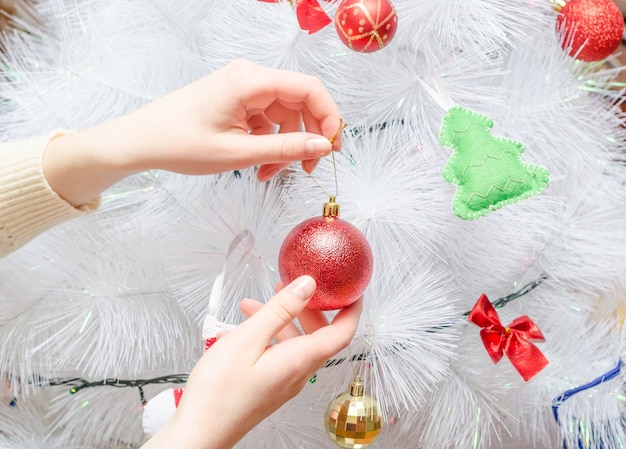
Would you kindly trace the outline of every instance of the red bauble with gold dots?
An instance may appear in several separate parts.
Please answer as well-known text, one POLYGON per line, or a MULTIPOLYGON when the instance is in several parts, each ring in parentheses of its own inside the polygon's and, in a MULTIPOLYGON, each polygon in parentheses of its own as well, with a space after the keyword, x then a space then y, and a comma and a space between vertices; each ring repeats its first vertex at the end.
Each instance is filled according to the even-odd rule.
POLYGON ((317 288, 307 307, 320 310, 334 310, 346 307, 356 301, 365 290, 372 276, 373 258, 371 249, 365 237, 355 226, 338 217, 338 205, 335 213, 327 208, 329 204, 336 206, 333 196, 331 202, 326 204, 323 215, 306 220, 298 225, 287 235, 279 252, 278 266, 281 280, 285 285, 302 275, 310 275, 316 280, 317 288))
POLYGON ((381 49, 388 45, 394 36, 397 28, 397 15, 395 9, 389 0, 342 0, 336 12, 334 22, 339 37, 343 43, 353 50, 359 52, 370 53, 381 49))
POLYGON ((572 44, 570 55, 587 62, 603 60, 615 51, 621 42, 624 30, 624 19, 619 7, 611 0, 570 0, 562 7, 557 18, 557 29, 563 31, 565 35, 563 45, 572 44))

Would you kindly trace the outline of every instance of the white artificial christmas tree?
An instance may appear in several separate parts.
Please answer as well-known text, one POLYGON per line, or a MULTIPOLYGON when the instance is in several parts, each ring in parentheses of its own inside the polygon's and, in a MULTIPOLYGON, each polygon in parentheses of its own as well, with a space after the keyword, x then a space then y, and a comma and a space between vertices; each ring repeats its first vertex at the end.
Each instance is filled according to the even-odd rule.
MULTIPOLYGON (((369 240, 374 256, 374 270, 357 334, 349 348, 327 364, 301 394, 262 423, 237 445, 242 448, 333 448, 323 423, 326 406, 359 373, 382 410, 382 432, 371 448, 622 448, 626 443, 625 371, 619 362, 626 357, 626 182, 624 117, 618 105, 626 98, 613 82, 619 70, 569 57, 556 26, 557 13, 548 0, 393 0, 398 19, 397 35, 382 50, 363 54, 345 47, 332 24, 310 34, 301 29, 293 3, 249 0, 108 0, 39 0, 32 20, 20 22, 23 31, 5 35, 0 86, 0 142, 59 129, 78 130, 133 110, 240 57, 265 66, 304 72, 320 77, 335 99, 348 126, 336 162, 342 218, 357 226, 369 240), (522 162, 546 168, 551 178, 544 191, 470 221, 456 217, 451 206, 457 187, 443 179, 444 168, 454 151, 438 142, 444 115, 455 104, 493 119, 492 135, 523 143, 522 162), (546 339, 532 342, 550 363, 525 382, 506 355, 495 365, 480 338, 480 328, 467 320, 470 311, 483 292, 494 303, 503 326, 527 314, 546 339)), ((147 438, 142 426, 143 403, 168 389, 179 388, 203 350, 202 327, 213 294, 212 311, 221 322, 236 324, 244 319, 237 307, 241 298, 270 299, 278 278, 277 257, 284 237, 297 223, 319 214, 327 196, 296 165, 271 181, 259 184, 252 169, 212 176, 190 177, 155 171, 132 176, 105 192, 99 212, 54 228, 0 262, 0 370, 4 387, 0 405, 0 445, 12 449, 45 449, 139 447, 147 438)), ((334 169, 329 158, 313 172, 321 186, 334 188, 334 169)), ((339 4, 322 2, 323 9, 332 17, 339 4)))

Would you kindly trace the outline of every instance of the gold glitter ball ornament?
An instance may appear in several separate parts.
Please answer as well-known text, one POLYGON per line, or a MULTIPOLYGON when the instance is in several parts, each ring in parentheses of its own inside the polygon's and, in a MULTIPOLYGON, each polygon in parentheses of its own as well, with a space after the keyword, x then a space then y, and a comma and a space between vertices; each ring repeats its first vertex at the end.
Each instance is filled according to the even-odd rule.
POLYGON ((341 394, 331 401, 326 410, 325 416, 326 430, 332 441, 342 448, 353 449, 364 448, 372 444, 381 432, 381 417, 379 407, 376 400, 364 394, 364 385, 357 375, 351 383, 348 392, 341 394))

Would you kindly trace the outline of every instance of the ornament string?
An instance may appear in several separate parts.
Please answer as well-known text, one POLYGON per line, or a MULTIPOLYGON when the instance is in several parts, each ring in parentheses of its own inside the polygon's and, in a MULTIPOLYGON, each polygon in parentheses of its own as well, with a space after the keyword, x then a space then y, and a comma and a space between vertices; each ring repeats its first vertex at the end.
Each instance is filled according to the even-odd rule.
MULTIPOLYGON (((327 140, 332 144, 338 139, 340 135, 348 126, 348 124, 343 122, 343 119, 340 118, 340 125, 337 131, 334 136, 327 140)), ((335 199, 338 195, 338 181, 336 165, 336 161, 334 151, 331 151, 331 155, 332 159, 335 184, 335 199)), ((333 196, 328 193, 321 185, 312 175, 310 172, 308 175, 323 192, 329 197, 333 196)))
MULTIPOLYGON (((349 360, 354 361, 360 361, 367 362, 370 356, 365 350, 358 355, 365 355, 365 357, 359 357, 355 358, 352 354, 352 347, 350 343, 348 346, 348 352, 349 360)), ((360 376, 363 371, 363 364, 359 363, 356 367, 351 364, 352 370, 352 378, 355 379, 363 378, 366 376, 360 376)))
MULTIPOLYGON (((348 124, 343 122, 343 119, 340 118, 340 124, 338 129, 334 136, 328 139, 332 146, 335 141, 339 138, 341 134, 348 126, 348 124)), ((333 163, 333 170, 335 182, 336 192, 335 196, 338 196, 338 181, 336 165, 336 161, 334 151, 331 150, 331 155, 333 163)))

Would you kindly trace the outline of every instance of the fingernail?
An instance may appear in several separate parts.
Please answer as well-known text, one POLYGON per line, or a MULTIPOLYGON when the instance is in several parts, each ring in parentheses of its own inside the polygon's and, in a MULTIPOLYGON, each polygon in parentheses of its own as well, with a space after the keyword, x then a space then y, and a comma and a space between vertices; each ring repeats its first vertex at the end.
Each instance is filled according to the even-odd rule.
POLYGON ((305 148, 307 155, 316 157, 323 156, 331 152, 332 146, 328 139, 322 138, 312 138, 307 140, 305 148))
POLYGON ((304 301, 309 299, 314 294, 316 287, 315 281, 312 277, 308 276, 301 276, 292 282, 289 286, 289 288, 292 294, 304 301))

